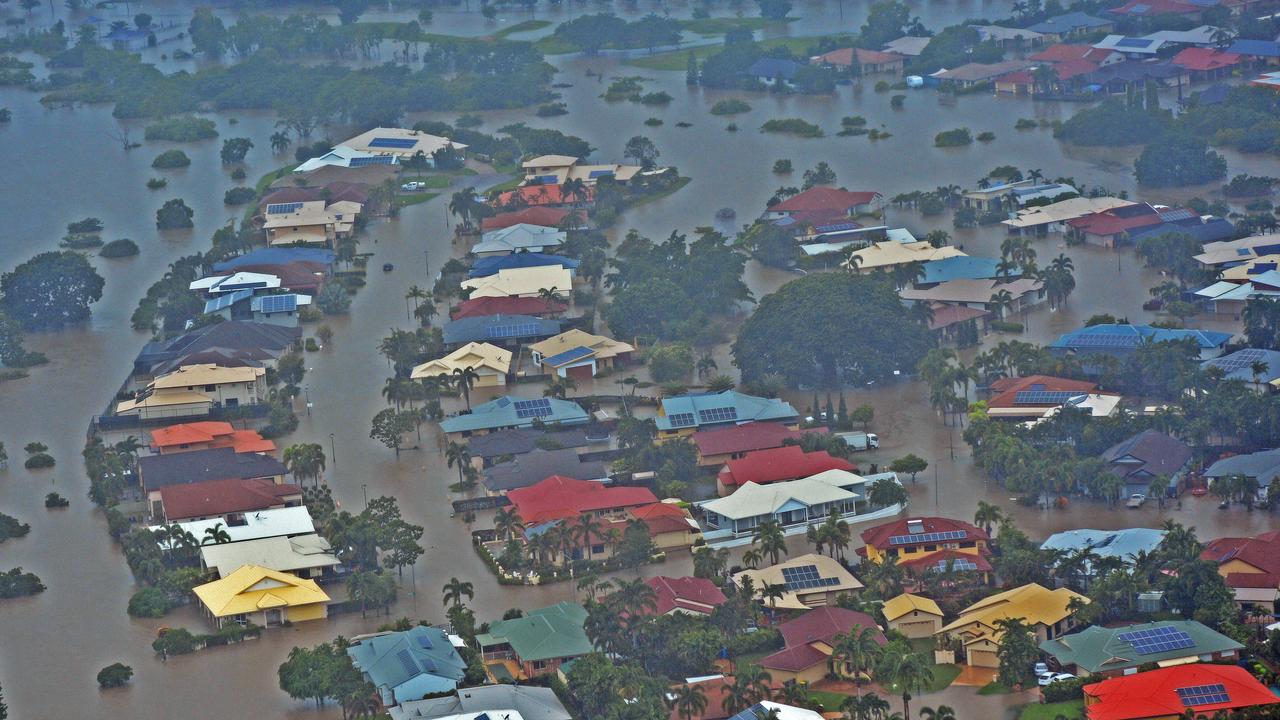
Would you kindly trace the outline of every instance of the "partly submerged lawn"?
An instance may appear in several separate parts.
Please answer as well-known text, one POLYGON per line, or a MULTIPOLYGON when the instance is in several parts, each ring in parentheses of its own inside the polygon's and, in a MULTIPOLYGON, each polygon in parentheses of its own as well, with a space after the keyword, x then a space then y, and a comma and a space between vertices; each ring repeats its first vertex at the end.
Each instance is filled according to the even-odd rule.
POLYGON ((1059 717, 1064 717, 1068 720, 1079 720, 1085 717, 1084 707, 1082 699, 1073 700, 1047 704, 1035 703, 1029 704, 1023 707, 1019 715, 1019 720, 1055 720, 1059 717))

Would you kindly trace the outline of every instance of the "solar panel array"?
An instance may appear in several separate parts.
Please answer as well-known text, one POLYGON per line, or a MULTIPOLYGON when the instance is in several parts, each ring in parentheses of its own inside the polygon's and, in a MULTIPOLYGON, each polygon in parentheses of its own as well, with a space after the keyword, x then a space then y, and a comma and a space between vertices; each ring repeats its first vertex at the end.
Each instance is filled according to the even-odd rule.
MULTIPOLYGON (((1145 48, 1151 45, 1152 40, 1143 38, 1125 38, 1116 42, 1116 47, 1145 48)), ((1135 12, 1142 12, 1148 6, 1142 5, 1137 5, 1133 8, 1135 12)))
POLYGON ((514 406, 518 418, 547 417, 553 413, 550 400, 546 398, 542 399, 515 401, 514 406))
POLYGON ((408 649, 402 649, 397 652, 396 656, 408 676, 415 676, 419 675, 421 671, 408 649))
POLYGON ((1186 208, 1179 208, 1177 209, 1157 213, 1161 220, 1165 222, 1171 222, 1184 220, 1188 220, 1192 218, 1198 217, 1194 210, 1186 208))
POLYGON ((1071 398, 1082 393, 1071 391, 1038 391, 1028 390, 1015 393, 1014 403, 1019 404, 1036 405, 1061 404, 1066 402, 1071 398))
POLYGON ((361 167, 375 165, 388 165, 395 164, 395 158, 392 156, 376 156, 374 157, 362 157, 352 158, 349 162, 349 167, 361 167))
POLYGON ((787 567, 782 568, 783 580, 789 590, 795 591, 819 587, 825 587, 839 584, 839 579, 832 577, 822 577, 819 573, 816 565, 803 565, 805 566, 787 567))
POLYGON ((979 568, 973 561, 964 559, 945 559, 939 561, 936 565, 937 571, 946 571, 949 569, 956 571, 975 571, 979 568))
POLYGON ((891 536, 890 541, 890 545, 904 545, 922 543, 964 539, 968 535, 964 530, 955 531, 933 532, 891 536))
POLYGON ((1193 686, 1176 689, 1176 693, 1184 706, 1189 707, 1223 703, 1230 702, 1230 696, 1223 684, 1217 683, 1205 685, 1193 686))
POLYGON ((594 179, 602 177, 612 177, 615 173, 611 170, 594 170, 589 172, 588 179, 594 179))
POLYGON ((1093 347, 1131 347, 1138 344, 1139 340, 1138 335, 1124 335, 1100 333, 1079 334, 1070 340, 1069 345, 1093 347))
POLYGON ((405 149, 411 149, 416 146, 418 140, 412 139, 374 137, 368 144, 369 147, 382 148, 405 149))
POLYGON ((266 313, 293 312, 297 310, 297 296, 292 294, 286 295, 275 295, 263 296, 261 299, 261 312, 266 313))
POLYGON ((303 206, 303 202, 293 202, 289 203, 278 203, 268 204, 266 210, 267 214, 285 214, 293 212, 299 209, 303 206))
POLYGON ((1258 349, 1243 349, 1226 357, 1212 361, 1212 365, 1216 366, 1228 374, 1238 370, 1251 367, 1254 362, 1265 362, 1266 353, 1258 349))
POLYGON ((538 323, 518 323, 514 324, 493 325, 485 328, 485 336, 488 338, 507 338, 529 336, 536 334, 538 327, 538 323))
POLYGON ((425 635, 418 635, 416 639, 419 646, 425 649, 433 649, 433 644, 431 638, 425 635))
POLYGON ((672 427, 690 427, 695 424, 693 413, 676 413, 669 416, 669 421, 672 427))
POLYGON ((737 411, 735 407, 721 407, 702 410, 697 411, 701 423, 712 423, 732 421, 737 421, 737 411))
POLYGON ((1154 628, 1118 634, 1117 638, 1131 644, 1136 652, 1141 655, 1147 655, 1194 647, 1195 643, 1189 635, 1183 631, 1171 626, 1162 626, 1154 628))
POLYGON ((846 223, 837 223, 818 226, 814 229, 819 232, 833 232, 857 229, 861 226, 858 223, 848 222, 846 223))
POLYGON ((588 357, 594 354, 594 350, 584 346, 580 346, 543 359, 544 364, 548 364, 554 366, 558 366, 588 357))
POLYGON ((762 717, 768 717, 770 709, 759 703, 756 704, 732 716, 729 720, 758 720, 762 717))

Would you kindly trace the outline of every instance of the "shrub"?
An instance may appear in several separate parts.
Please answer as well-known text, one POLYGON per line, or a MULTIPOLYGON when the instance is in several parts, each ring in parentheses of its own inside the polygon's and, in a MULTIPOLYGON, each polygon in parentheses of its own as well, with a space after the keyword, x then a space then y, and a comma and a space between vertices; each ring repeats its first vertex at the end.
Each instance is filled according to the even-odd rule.
POLYGON ((101 688, 114 688, 123 686, 131 679, 134 673, 131 667, 118 662, 102 668, 97 675, 97 680, 101 688))
POLYGON ((149 124, 144 131, 144 138, 148 141, 155 141, 190 142, 214 138, 218 136, 215 123, 211 120, 189 116, 182 116, 162 119, 149 124))
POLYGON ((42 469, 54 467, 55 463, 55 459, 51 455, 42 452, 34 454, 27 458, 24 464, 25 469, 42 469))
POLYGON ((935 147, 951 147, 967 145, 973 143, 973 138, 968 128, 959 128, 939 133, 935 136, 935 147))
POLYGON ((44 591, 46 587, 35 573, 24 572, 20 566, 5 572, 0 572, 0 599, 6 599, 34 595, 44 591))
POLYGON ((224 194, 224 204, 232 206, 241 205, 248 203, 255 199, 257 194, 253 188, 240 186, 228 189, 224 194))
POLYGON ((1015 124, 1015 130, 1026 130, 1035 128, 1039 125, 1035 120, 1026 118, 1019 118, 1015 124))
POLYGON ((668 104, 673 100, 672 96, 664 91, 659 91, 646 94, 640 97, 639 101, 645 105, 664 105, 668 104))
POLYGON ((711 115, 729 115, 749 112, 752 108, 748 103, 740 99, 733 98, 719 101, 714 104, 710 111, 711 115))
POLYGON ((766 121, 761 127, 762 132, 794 134, 801 137, 812 138, 818 138, 823 136, 823 132, 820 127, 798 118, 786 118, 766 121))
POLYGON ((735 123, 731 123, 726 126, 726 131, 731 132, 737 132, 739 128, 735 123))
POLYGON ((136 592, 130 597, 127 608, 129 616, 139 618, 161 618, 169 612, 171 605, 167 593, 157 587, 144 587, 136 592))
POLYGON ((147 181, 146 186, 148 189, 155 190, 161 189, 167 186, 167 180, 163 178, 152 178, 147 181))
POLYGON ((230 176, 233 180, 238 182, 246 179, 246 173, 243 167, 237 167, 232 171, 230 176))
POLYGON ((56 492, 51 492, 46 495, 44 503, 45 507, 49 509, 60 508, 69 506, 69 501, 58 493, 56 492))
POLYGON ((881 80, 876 83, 874 87, 874 92, 881 93, 889 91, 891 87, 890 83, 884 80, 881 80))
POLYGON ((780 649, 784 643, 780 632, 774 628, 762 628, 753 633, 742 633, 728 642, 728 649, 730 657, 736 657, 746 654, 755 654, 780 649))
POLYGON ((315 352, 319 350, 319 346, 315 338, 310 337, 305 340, 305 350, 309 352, 315 352))
POLYGON ((892 109, 899 109, 903 107, 905 102, 906 96, 901 94, 896 94, 891 96, 890 103, 892 109))
POLYGON ((184 628, 175 628, 167 631, 160 637, 153 641, 152 646, 155 651, 162 655, 179 655, 188 654, 196 650, 196 639, 194 635, 184 628))
POLYGON ((776 174, 784 174, 791 173, 793 169, 792 161, 789 159, 779 159, 773 164, 772 172, 776 174))
POLYGON ((128 257, 138 255, 140 251, 138 245, 130 239, 126 238, 121 238, 110 242, 103 246, 99 252, 100 256, 108 258, 115 258, 128 257))
POLYGON ((22 522, 11 516, 0 513, 0 543, 8 539, 22 537, 26 535, 30 532, 30 525, 22 522))
POLYGON ((350 295, 340 284, 326 284, 316 297, 316 304, 325 315, 345 314, 349 311, 351 303, 350 295))
POLYGON ((990 328, 996 332, 1009 333, 1019 333, 1023 332, 1023 326, 1021 323, 999 320, 990 322, 990 328))
POLYGON ((95 234, 89 235, 68 235, 63 237, 59 244, 60 247, 76 250, 88 249, 102 246, 103 242, 100 236, 95 234))
POLYGON ((994 141, 996 137, 994 132, 989 131, 985 131, 977 135, 976 139, 980 142, 990 142, 994 141))
POLYGON ((189 158, 183 151, 176 149, 172 149, 159 154, 153 161, 151 167, 158 169, 169 169, 189 166, 191 162, 189 158))
POLYGON ((645 120, 644 123, 647 126, 654 127, 663 125, 664 120, 652 117, 645 120))
POLYGON ((1055 682, 1041 688, 1042 697, 1045 703, 1053 703, 1079 699, 1083 697, 1083 686, 1095 680, 1091 678, 1074 678, 1055 682))
POLYGON ((537 117, 553 117, 568 114, 568 110, 566 104, 562 102, 543 104, 538 107, 535 113, 537 117))
POLYGON ((169 199, 156 213, 156 225, 159 230, 188 228, 193 227, 193 210, 188 207, 182 199, 169 199))

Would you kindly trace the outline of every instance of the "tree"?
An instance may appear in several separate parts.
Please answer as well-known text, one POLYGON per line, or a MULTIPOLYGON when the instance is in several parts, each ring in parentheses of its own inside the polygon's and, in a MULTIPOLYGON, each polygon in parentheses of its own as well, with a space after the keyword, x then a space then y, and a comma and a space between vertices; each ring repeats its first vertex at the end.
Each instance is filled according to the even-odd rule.
POLYGON ((1000 506, 988 503, 980 499, 974 517, 974 524, 983 528, 986 533, 990 536, 993 526, 1001 523, 1006 518, 1000 506))
POLYGON ((826 161, 821 161, 813 168, 805 171, 803 175, 803 189, 807 190, 817 186, 821 186, 834 185, 837 181, 837 176, 833 170, 826 161))
POLYGON ((317 486, 321 476, 326 468, 326 457, 322 446, 317 443, 305 443, 292 445, 286 448, 283 454, 284 463, 294 477, 301 480, 312 479, 317 486))
POLYGON ((651 559, 656 549, 647 526, 642 520, 632 519, 627 522, 616 551, 624 567, 637 568, 651 559))
POLYGON ((495 530, 500 538, 504 540, 513 539, 516 535, 524 530, 525 525, 517 510, 505 508, 499 508, 495 514, 494 521, 495 530))
POLYGON ((928 466, 928 462, 921 458, 913 454, 909 454, 893 461, 890 466, 890 470, 896 473, 906 473, 910 475, 912 483, 915 484, 917 474, 926 470, 928 466))
POLYGON ((214 526, 207 528, 201 541, 201 545, 216 544, 222 544, 231 542, 232 538, 224 527, 222 523, 218 522, 214 526))
POLYGON ((932 663, 921 654, 912 651, 910 646, 904 642, 898 641, 885 646, 877 665, 877 677, 898 686, 903 702, 903 717, 910 717, 909 703, 912 696, 924 690, 933 679, 932 663))
POLYGON ((788 0, 756 0, 759 6, 761 17, 766 19, 775 20, 780 20, 785 19, 792 8, 792 3, 788 0))
POLYGON ((97 681, 101 688, 107 689, 120 687, 128 683, 134 673, 131 667, 122 663, 117 662, 103 668, 97 675, 97 681))
POLYGON ((287 150, 291 146, 292 142, 287 132, 283 131, 276 131, 270 137, 270 145, 273 153, 281 153, 287 150))
POLYGON ((464 469, 470 465, 471 457, 467 446, 456 442, 450 441, 447 446, 445 452, 447 463, 447 467, 451 468, 456 467, 458 471, 460 485, 464 483, 464 469))
POLYGON ((1140 185, 1152 187, 1195 185, 1223 179, 1227 172, 1227 162, 1221 155, 1209 149, 1205 137, 1187 132, 1175 132, 1156 138, 1147 138, 1149 143, 1135 161, 1135 174, 1140 185))
POLYGON ((685 720, 691 720, 696 717, 701 717, 707 706, 708 701, 702 685, 690 685, 686 683, 674 690, 670 707, 676 711, 677 716, 685 720))
POLYGON ((464 368, 454 368, 452 375, 452 379, 458 390, 463 395, 468 410, 471 410, 469 393, 479 379, 479 375, 473 367, 468 366, 464 368))
POLYGON ((474 599, 475 594, 472 582, 464 582, 455 577, 451 577, 448 583, 445 584, 442 589, 444 606, 449 607, 455 607, 462 606, 468 600, 474 599))
POLYGON ((747 320, 732 348, 736 365, 740 368, 745 383, 776 373, 789 383, 833 387, 892 377, 895 370, 908 370, 932 343, 927 329, 909 321, 907 311, 890 284, 868 275, 837 273, 816 273, 787 283, 778 291, 762 299, 752 316, 747 320), (842 327, 842 333, 829 333, 830 327, 842 327))
POLYGON ((999 660, 998 681, 1008 687, 1013 687, 1026 679, 1030 669, 1038 657, 1039 653, 1032 629, 1022 617, 1009 617, 995 620, 995 626, 1001 633, 998 643, 997 656, 999 660))
POLYGON ((758 545, 760 553, 769 557, 771 564, 777 564, 780 556, 787 554, 785 536, 781 523, 773 518, 762 522, 758 525, 751 541, 753 547, 758 545))
POLYGON ((876 507, 886 507, 897 504, 905 504, 908 500, 908 494, 901 484, 893 479, 886 477, 875 481, 870 488, 868 499, 871 504, 876 507))
POLYGON ((163 230, 192 228, 194 212, 181 198, 167 200, 162 207, 156 211, 156 223, 157 229, 163 230))
POLYGON ((27 330, 57 329, 66 325, 87 320, 90 316, 90 305, 101 298, 104 280, 83 255, 70 251, 52 251, 39 254, 7 273, 0 275, 0 293, 3 297, 3 312, 27 330))
POLYGON ((692 349, 688 344, 682 343, 663 345, 654 345, 645 352, 645 357, 649 367, 651 379, 658 383, 678 382, 687 381, 694 369, 694 358, 692 349))
POLYGON ((624 157, 633 159, 645 169, 651 169, 655 164, 660 154, 653 141, 642 136, 634 136, 627 141, 624 150, 624 157))
POLYGON ((871 5, 869 9, 867 19, 859 31, 859 45, 863 47, 878 48, 891 41, 906 34, 911 16, 908 6, 896 0, 882 0, 871 5))
POLYGON ((395 601, 397 590, 395 577, 380 570, 376 571, 358 571, 351 574, 347 581, 347 589, 349 598, 360 603, 363 618, 369 606, 387 608, 395 601))
POLYGON ((403 435, 413 430, 415 426, 411 413, 398 411, 393 408, 387 408, 376 414, 372 421, 370 437, 381 442, 386 446, 396 452, 397 458, 402 446, 403 435))
POLYGON ((234 164, 242 162, 246 156, 248 152, 254 145, 250 139, 246 138, 229 138, 224 141, 220 152, 220 156, 222 164, 234 164))
POLYGON ((228 32, 221 19, 216 16, 209 7, 199 7, 195 11, 188 28, 188 32, 195 50, 215 59, 220 58, 225 50, 228 36, 228 32))
POLYGON ((920 709, 920 717, 924 720, 958 720, 954 709, 946 705, 940 705, 935 709, 927 706, 920 709))

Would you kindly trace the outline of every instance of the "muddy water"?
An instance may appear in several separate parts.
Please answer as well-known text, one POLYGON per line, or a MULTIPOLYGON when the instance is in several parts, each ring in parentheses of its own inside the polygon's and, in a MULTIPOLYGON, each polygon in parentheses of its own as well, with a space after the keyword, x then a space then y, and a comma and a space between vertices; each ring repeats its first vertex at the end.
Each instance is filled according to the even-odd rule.
MULTIPOLYGON (((131 236, 143 249, 139 258, 96 262, 107 281, 106 293, 86 327, 30 339, 54 361, 25 380, 0 385, 0 437, 15 458, 26 441, 47 442, 60 463, 53 471, 30 474, 17 464, 0 473, 0 509, 33 524, 30 536, 0 545, 0 568, 22 566, 39 574, 50 589, 37 597, 0 604, 0 681, 14 718, 41 718, 91 710, 94 717, 318 716, 307 704, 292 701, 276 688, 275 668, 292 646, 367 631, 379 621, 349 616, 309 627, 273 631, 259 641, 159 663, 148 647, 159 625, 201 627, 193 613, 183 611, 161 621, 132 621, 124 614, 133 579, 87 500, 78 456, 88 418, 104 406, 145 338, 127 326, 135 301, 174 258, 206 247, 211 232, 240 211, 221 206, 229 172, 218 163, 218 141, 182 146, 194 163, 183 171, 159 173, 148 168, 163 142, 125 153, 114 138, 118 127, 105 107, 46 111, 31 94, 0 90, 0 104, 14 110, 14 122, 0 129, 0 149, 23 158, 21 172, 5 175, 0 207, 11 228, 0 242, 0 268, 55 246, 65 224, 90 214, 104 219, 107 239, 131 236), (154 230, 154 210, 170 197, 183 197, 196 211, 193 231, 161 235, 154 230), (133 666, 138 676, 127 690, 99 694, 92 678, 99 668, 117 660, 133 666), (49 513, 39 501, 53 489, 73 499, 71 509, 49 513), (149 192, 143 185, 153 175, 169 178, 167 189, 149 192)), ((755 214, 777 185, 798 184, 800 171, 826 159, 846 186, 893 193, 948 184, 970 185, 987 169, 1006 162, 1135 193, 1126 154, 1062 147, 1042 131, 1014 132, 1017 117, 1065 118, 1073 108, 977 95, 946 102, 930 92, 911 93, 899 112, 869 86, 841 88, 832 99, 746 95, 754 111, 731 119, 706 114, 714 101, 736 94, 685 88, 683 74, 640 71, 611 58, 559 58, 570 115, 546 121, 515 112, 486 114, 486 128, 520 120, 581 135, 598 147, 600 157, 618 157, 628 136, 646 134, 694 182, 677 194, 628 213, 613 231, 615 237, 631 228, 656 237, 712 223, 715 209, 733 206, 742 222, 755 214), (676 98, 669 107, 653 109, 599 101, 602 84, 587 73, 640 74, 676 98), (823 126, 829 137, 810 141, 757 132, 765 119, 798 115, 823 126), (933 133, 961 125, 998 134, 994 144, 947 151, 931 148, 933 133), (857 113, 894 134, 883 141, 834 137, 841 117, 857 113), (791 157, 798 173, 789 179, 768 173, 775 158, 791 157), (641 124, 650 115, 666 120, 658 129, 641 124)), ((394 272, 372 274, 348 317, 333 321, 333 347, 308 355, 308 391, 314 406, 290 442, 316 441, 334 449, 327 478, 343 506, 359 509, 365 495, 395 494, 409 519, 425 526, 426 555, 406 576, 395 614, 441 620, 440 587, 452 575, 475 582, 479 618, 493 618, 509 607, 531 607, 571 597, 571 587, 500 589, 472 551, 462 522, 449 517, 447 487, 453 473, 445 468, 433 433, 425 429, 422 445, 397 456, 368 439, 368 419, 383 406, 378 393, 388 372, 375 347, 392 327, 406 327, 402 297, 409 284, 426 285, 454 249, 442 198, 372 226, 363 249, 375 252, 372 268, 391 261, 394 272)), ((930 412, 921 387, 905 384, 848 393, 850 403, 873 403, 883 448, 859 460, 882 463, 912 451, 934 465, 910 490, 914 511, 969 516, 978 499, 1014 504, 973 470, 962 441, 930 412)), ((1090 248, 1064 248, 1051 239, 1036 245, 1042 258, 1065 252, 1076 260, 1078 289, 1063 310, 1031 312, 1026 339, 1043 341, 1102 310, 1147 319, 1139 307, 1158 278, 1128 257, 1090 248)), ((1198 527, 1202 536, 1261 531, 1273 524, 1265 513, 1220 512, 1208 500, 1188 500, 1182 509, 1111 510, 1078 502, 1059 512, 1013 511, 1034 535, 1079 526, 1157 525, 1167 516, 1198 527)), ((244 113, 216 118, 223 137, 249 136, 259 145, 247 157, 250 179, 286 161, 269 152, 270 118, 244 113)), ((860 24, 868 3, 850 1, 843 6, 801 3, 789 33, 804 34, 860 24)), ((969 16, 1006 14, 1005 3, 920 3, 917 10, 930 26, 969 16)), ((500 27, 464 10, 436 12, 436 31, 479 35, 500 27)), ((969 253, 995 254, 1001 235, 985 228, 953 233, 969 253)), ((752 264, 747 279, 759 297, 793 276, 752 264)), ((921 233, 950 224, 891 210, 890 221, 921 233)), ((1232 173, 1278 174, 1261 159, 1231 156, 1232 173)), ((184 6, 172 2, 131 8, 186 17, 184 6)), ((676 558, 645 573, 688 571, 688 558, 676 558)), ((628 17, 663 8, 659 4, 642 3, 619 8, 628 17)), ((554 19, 581 11, 567 7, 532 17, 554 19)), ((686 17, 689 6, 672 3, 670 12, 686 17)), ((722 350, 721 371, 732 370, 722 350)))

